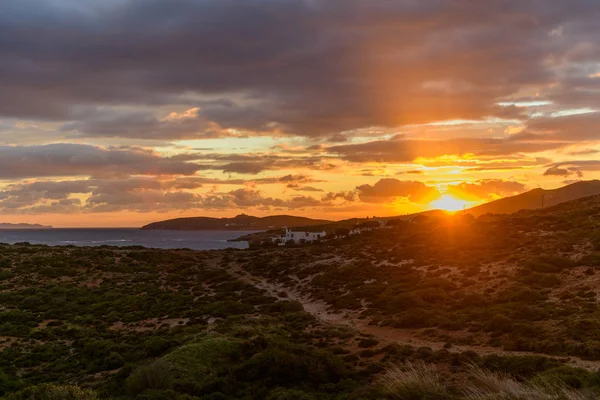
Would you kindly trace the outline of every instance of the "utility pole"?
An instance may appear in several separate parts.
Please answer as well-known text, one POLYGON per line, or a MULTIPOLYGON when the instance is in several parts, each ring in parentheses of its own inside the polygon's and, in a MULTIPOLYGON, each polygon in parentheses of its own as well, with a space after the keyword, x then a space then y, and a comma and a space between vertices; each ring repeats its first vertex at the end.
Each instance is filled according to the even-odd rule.
POLYGON ((546 196, 551 197, 549 198, 553 197, 549 194, 542 194, 542 210, 545 206, 545 200, 546 196))
POLYGON ((542 210, 544 208, 544 204, 545 194, 542 194, 542 198, 541 196, 542 202, 541 206, 542 210))

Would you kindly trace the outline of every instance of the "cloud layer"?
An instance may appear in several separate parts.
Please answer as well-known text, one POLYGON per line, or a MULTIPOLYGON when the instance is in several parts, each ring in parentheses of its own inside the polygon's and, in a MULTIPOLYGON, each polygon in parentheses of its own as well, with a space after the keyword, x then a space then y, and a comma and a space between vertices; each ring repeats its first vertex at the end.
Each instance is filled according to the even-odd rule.
POLYGON ((0 21, 0 211, 5 216, 81 213, 219 212, 232 214, 241 209, 259 213, 288 210, 320 216, 336 211, 348 216, 423 210, 444 194, 476 203, 514 194, 536 187, 557 187, 567 180, 600 178, 600 62, 600 6, 597 0, 470 1, 466 0, 249 0, 242 2, 231 0, 3 0, 0 21))
POLYGON ((593 78, 593 63, 599 60, 598 43, 589 39, 600 33, 597 21, 600 11, 594 0, 505 2, 493 0, 480 3, 458 0, 401 1, 317 0, 252 0, 247 2, 194 0, 128 0, 120 2, 89 1, 84 3, 23 0, 7 0, 0 21, 0 50, 5 61, 0 68, 0 115, 75 120, 62 128, 87 135, 159 138, 209 137, 230 128, 254 132, 282 132, 307 136, 328 135, 373 126, 395 126, 453 119, 479 119, 489 116, 519 116, 519 109, 496 105, 533 85, 545 90, 550 99, 575 105, 598 101, 596 92, 577 93, 580 88, 598 88, 598 79, 593 78), (169 121, 141 111, 90 112, 97 106, 125 105, 142 106, 188 104, 193 112, 184 122, 169 121), (576 70, 587 65, 590 72, 576 70))
POLYGON ((80 175, 99 176, 156 175, 192 175, 201 168, 191 163, 172 160, 168 158, 162 157, 151 151, 138 148, 105 148, 97 146, 64 143, 38 146, 0 146, 0 180, 21 178, 42 177, 76 176, 80 175))

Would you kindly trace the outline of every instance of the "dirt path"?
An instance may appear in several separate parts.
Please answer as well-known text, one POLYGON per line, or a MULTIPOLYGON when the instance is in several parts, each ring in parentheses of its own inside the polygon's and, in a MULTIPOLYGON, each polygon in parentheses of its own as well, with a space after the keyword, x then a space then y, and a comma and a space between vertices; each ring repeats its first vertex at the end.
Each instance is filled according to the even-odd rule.
POLYGON ((270 282, 264 278, 255 276, 250 274, 237 265, 229 264, 227 271, 239 279, 259 289, 266 290, 268 294, 281 300, 288 300, 297 301, 302 304, 305 311, 313 315, 323 322, 341 325, 349 325, 347 322, 347 316, 329 311, 328 306, 325 302, 311 299, 310 296, 304 295, 294 289, 289 288, 282 285, 270 282), (281 295, 283 292, 285 295, 281 295))
MULTIPOLYGON (((416 337, 410 330, 399 329, 369 325, 363 322, 355 322, 354 327, 360 331, 372 335, 384 343, 397 343, 410 345, 416 347, 430 347, 434 350, 439 350, 444 348, 444 342, 432 341, 416 337)), ((483 356, 487 355, 510 356, 540 356, 565 361, 572 366, 593 370, 600 369, 600 361, 595 361, 585 360, 575 357, 566 356, 562 357, 541 353, 514 351, 507 351, 497 347, 483 346, 457 345, 453 345, 449 351, 454 353, 458 353, 466 351, 473 351, 478 354, 483 356)))
MULTIPOLYGON (((237 278, 258 288, 265 290, 272 296, 282 300, 286 299, 300 302, 305 311, 311 314, 321 321, 328 324, 341 325, 352 328, 358 332, 371 335, 384 344, 396 343, 410 345, 414 347, 429 347, 436 351, 444 348, 444 342, 427 340, 415 336, 414 331, 369 325, 367 320, 361 320, 350 314, 331 311, 325 302, 313 299, 308 295, 303 294, 296 290, 277 283, 270 282, 265 278, 252 275, 238 265, 228 264, 227 271, 237 278)), ((562 357, 539 353, 527 352, 507 351, 500 348, 485 346, 453 345, 449 351, 455 353, 467 351, 473 351, 480 355, 519 356, 541 356, 565 361, 570 365, 591 370, 600 370, 600 361, 593 361, 585 360, 575 357, 562 357)))

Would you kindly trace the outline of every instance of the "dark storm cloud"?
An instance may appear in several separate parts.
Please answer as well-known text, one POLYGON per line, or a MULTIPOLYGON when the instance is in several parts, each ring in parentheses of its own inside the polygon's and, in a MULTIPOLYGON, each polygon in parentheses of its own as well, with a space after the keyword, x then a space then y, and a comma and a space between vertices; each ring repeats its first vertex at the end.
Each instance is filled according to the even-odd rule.
POLYGON ((353 202, 357 200, 357 192, 355 191, 345 191, 343 192, 331 192, 322 197, 323 202, 324 201, 334 201, 340 199, 347 202, 353 202))
POLYGON ((64 132, 78 132, 85 136, 100 137, 121 137, 143 139, 165 139, 174 140, 179 139, 202 138, 206 139, 219 137, 223 134, 211 127, 209 122, 202 120, 197 114, 196 110, 192 109, 188 117, 177 119, 160 119, 152 112, 108 112, 92 113, 89 117, 85 117, 81 120, 65 124, 59 129, 64 132))
POLYGON ((526 190, 526 186, 521 183, 513 181, 507 181, 499 179, 487 179, 469 183, 465 182, 455 185, 448 185, 447 193, 459 198, 463 199, 476 201, 487 200, 487 201, 503 197, 516 195, 522 193, 526 190))
POLYGON ((251 174, 257 174, 266 170, 269 169, 270 163, 250 162, 240 162, 238 163, 233 163, 227 164, 222 167, 222 171, 226 173, 251 174))
POLYGON ((268 209, 300 209, 309 207, 326 206, 331 204, 306 196, 294 196, 288 199, 282 199, 264 196, 260 190, 251 188, 242 188, 226 192, 214 192, 203 194, 186 190, 200 187, 196 185, 186 184, 180 180, 163 181, 147 178, 128 178, 126 179, 93 179, 72 181, 35 182, 10 185, 0 192, 0 213, 20 213, 24 214, 82 212, 89 213, 122 211, 147 212, 192 209, 251 208, 256 207, 268 209), (83 201, 75 196, 84 195, 83 201))
POLYGON ((129 211, 142 212, 196 209, 226 208, 229 206, 238 208, 261 207, 290 208, 289 209, 329 205, 326 201, 320 202, 313 198, 305 196, 294 196, 290 199, 279 199, 265 196, 253 186, 260 184, 298 185, 294 189, 300 191, 320 191, 300 184, 308 182, 318 182, 311 177, 299 175, 287 175, 279 177, 257 179, 252 181, 240 180, 222 180, 199 177, 154 178, 144 177, 85 179, 62 181, 41 181, 14 183, 0 191, 0 213, 33 213, 97 212, 129 211), (204 184, 243 185, 252 186, 223 192, 211 191, 206 195, 194 190, 202 188, 204 184))
POLYGON ((379 140, 365 143, 313 148, 321 151, 337 155, 349 161, 358 162, 410 162, 419 157, 432 158, 451 155, 461 156, 470 155, 481 157, 513 156, 525 153, 535 153, 551 150, 556 150, 589 141, 600 141, 600 112, 589 112, 579 114, 555 117, 547 117, 533 118, 528 120, 522 132, 501 138, 462 138, 436 139, 427 140, 411 138, 404 135, 398 135, 388 140, 379 140))
MULTIPOLYGON (((380 179, 375 185, 364 185, 357 187, 356 193, 361 201, 369 203, 387 203, 399 198, 418 204, 426 204, 439 198, 442 194, 438 189, 427 185, 421 182, 411 181, 406 181, 390 178, 380 179)), ((448 194, 462 199, 476 201, 489 200, 518 194, 526 191, 526 186, 518 182, 501 180, 502 179, 489 179, 468 183, 462 183, 454 185, 449 185, 443 194, 448 194)), ((339 196, 336 194, 331 193, 322 200, 333 200, 339 196)), ((351 201, 351 197, 346 199, 351 201)))
POLYGON ((573 172, 569 169, 564 168, 560 168, 556 166, 553 166, 546 170, 544 173, 545 176, 561 176, 565 177, 571 175, 573 172))
POLYGON ((592 149, 585 149, 581 150, 576 150, 568 152, 569 155, 578 156, 582 156, 587 155, 587 156, 596 154, 600 153, 600 150, 592 149))
POLYGON ((489 161, 481 162, 477 160, 461 160, 456 163, 456 165, 466 167, 465 171, 474 172, 503 171, 516 170, 547 166, 548 164, 552 163, 552 159, 541 157, 534 157, 536 158, 527 157, 523 158, 518 155, 508 156, 504 157, 499 161, 489 161))
POLYGON ((288 184, 287 187, 296 191, 303 192, 301 191, 308 192, 324 192, 324 190, 310 186, 304 186, 297 184, 288 184))
POLYGON ((199 153, 195 154, 182 154, 171 157, 171 160, 184 161, 195 161, 199 163, 199 168, 217 170, 228 173, 255 175, 265 171, 304 168, 320 171, 335 170, 337 166, 329 162, 333 157, 317 156, 289 156, 266 153, 257 153, 241 154, 233 153, 229 154, 225 153, 199 153))
POLYGON ((477 119, 487 116, 520 116, 516 108, 498 107, 494 104, 524 86, 554 84, 556 102, 597 101, 597 94, 572 90, 585 75, 579 73, 559 74, 563 60, 582 65, 600 60, 599 45, 589 39, 599 33, 600 8, 595 0, 470 1, 462 0, 396 1, 372 0, 253 0, 241 2, 232 0, 150 0, 96 1, 4 0, 0 17, 0 116, 71 120, 63 129, 83 135, 97 136, 171 139, 223 135, 226 128, 340 138, 339 132, 373 126, 391 126, 456 118, 477 119), (150 114, 118 114, 98 118, 84 110, 125 104, 131 106, 177 104, 198 108, 198 117, 183 124, 167 123, 150 114), (203 103, 202 96, 219 97, 217 104, 203 103), (589 47, 571 51, 585 41, 589 47))
POLYGON ((284 176, 252 179, 223 179, 203 177, 188 177, 178 178, 161 182, 164 188, 166 184, 169 188, 182 189, 194 189, 202 187, 204 185, 269 185, 276 184, 289 185, 291 184, 296 185, 310 183, 325 182, 306 175, 293 175, 289 174, 284 176))
MULTIPOLYGON (((183 192, 167 192, 177 186, 174 182, 162 182, 155 179, 145 178, 127 178, 125 179, 93 179, 70 181, 43 181, 15 184, 9 186, 0 192, 0 211, 7 211, 36 213, 43 212, 58 212, 136 210, 141 210, 143 206, 150 210, 168 209, 167 199, 172 203, 172 208, 178 209, 181 204, 182 194, 189 200, 194 196, 183 192), (73 195, 90 195, 84 204, 77 198, 72 198, 73 195)), ((190 201, 186 201, 186 207, 191 205, 190 201)))
MULTIPOLYGON (((214 170, 231 173, 254 175, 267 170, 277 170, 289 168, 308 168, 318 170, 325 170, 335 168, 318 157, 281 157, 273 155, 202 154, 192 156, 188 155, 169 157, 163 157, 149 150, 135 147, 105 147, 79 144, 59 143, 59 144, 24 146, 0 146, 0 179, 10 180, 37 177, 80 176, 111 177, 120 177, 132 175, 193 175, 199 171, 214 170), (194 163, 189 161, 201 161, 201 163, 194 163)), ((204 179, 205 183, 245 184, 249 182, 264 183, 289 183, 295 179, 303 183, 316 182, 316 180, 296 175, 287 175, 280 178, 261 178, 250 180, 216 180, 204 179)))
POLYGON ((137 148, 105 148, 96 146, 77 144, 52 144, 33 146, 0 146, 0 179, 18 179, 36 177, 77 176, 85 175, 92 176, 161 175, 191 175, 200 169, 197 165, 179 161, 174 161, 160 156, 150 151, 137 148))
POLYGON ((79 113, 74 116, 77 120, 61 125, 60 131, 85 136, 101 138, 122 138, 168 140, 199 139, 207 139, 223 137, 246 137, 253 135, 277 134, 276 130, 277 124, 266 122, 261 117, 263 111, 256 107, 239 106, 228 100, 216 100, 214 101, 198 101, 194 103, 194 107, 160 117, 153 111, 148 110, 140 111, 125 111, 112 108, 79 113))
POLYGON ((311 197, 303 196, 297 196, 287 200, 268 197, 264 197, 260 191, 249 188, 242 188, 226 193, 216 194, 207 196, 203 201, 203 207, 210 209, 230 208, 267 207, 293 209, 321 206, 324 204, 318 200, 311 197))
POLYGON ((584 172, 595 172, 600 171, 600 160, 578 160, 576 161, 567 161, 556 163, 549 168, 545 171, 544 175, 551 176, 565 176, 575 175, 581 178, 584 174, 584 172))
POLYGON ((392 201, 397 198, 405 198, 414 203, 426 204, 434 200, 440 196, 440 192, 436 189, 428 186, 423 183, 414 181, 402 181, 392 178, 385 178, 372 185, 364 185, 357 187, 358 195, 361 201, 369 203, 386 203, 392 201))
POLYGON ((565 146, 565 143, 559 143, 551 141, 541 140, 537 137, 520 139, 516 138, 466 138, 425 140, 409 138, 399 135, 389 140, 381 140, 364 143, 329 147, 324 150, 329 153, 335 154, 346 160, 354 162, 387 162, 394 163, 413 162, 417 157, 434 158, 449 155, 463 156, 470 154, 480 157, 486 157, 509 156, 522 153, 532 153, 555 149, 565 146))
POLYGON ((527 127, 523 132, 513 136, 514 140, 524 139, 525 140, 556 140, 572 142, 596 140, 600 140, 600 112, 589 112, 580 114, 549 118, 538 118, 529 121, 527 127))

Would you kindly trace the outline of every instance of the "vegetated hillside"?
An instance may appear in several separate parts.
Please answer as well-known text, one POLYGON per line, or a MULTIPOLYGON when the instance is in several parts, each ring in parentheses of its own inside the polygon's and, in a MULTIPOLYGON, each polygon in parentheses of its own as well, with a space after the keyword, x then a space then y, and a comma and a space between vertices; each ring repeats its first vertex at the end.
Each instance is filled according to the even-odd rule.
MULTIPOLYGON (((407 215, 392 217, 377 217, 355 218, 332 222, 320 225, 320 224, 308 226, 300 226, 294 227, 299 230, 311 232, 316 232, 325 231, 329 238, 336 236, 340 230, 349 230, 362 225, 375 223, 375 226, 378 226, 377 220, 385 220, 390 226, 417 218, 430 217, 443 217, 449 215, 449 212, 442 210, 430 210, 423 212, 407 215)), ((280 235, 284 233, 284 229, 279 229, 271 229, 261 232, 255 232, 247 234, 232 240, 233 241, 245 241, 249 242, 251 247, 254 247, 268 241, 276 235, 280 235)))
POLYGON ((39 398, 148 400, 153 399, 193 400, 197 399, 322 400, 440 399, 449 400, 512 398, 533 399, 593 399, 600 384, 600 195, 541 210, 525 211, 491 220, 462 215, 425 217, 340 240, 294 248, 272 248, 202 252, 109 247, 85 248, 26 245, 0 245, 0 397, 12 400, 39 398))
POLYGON ((186 250, 154 250, 137 247, 121 248, 101 247, 85 248, 26 245, 0 246, 0 398, 10 400, 51 399, 87 400, 106 399, 137 400, 161 399, 280 400, 376 400, 395 397, 388 392, 399 385, 414 385, 410 365, 406 376, 397 374, 396 364, 428 362, 434 384, 438 399, 463 399, 461 381, 467 381, 474 364, 485 370, 509 372, 521 378, 567 376, 574 382, 597 382, 596 373, 567 367, 563 361, 540 357, 479 356, 471 351, 440 350, 386 342, 348 327, 325 324, 283 292, 275 294, 229 272, 233 259, 242 253, 253 259, 256 253, 249 251, 198 252, 186 250), (453 371, 453 377, 433 373, 433 367, 453 371))
POLYGON ((14 230, 35 229, 50 229, 53 227, 51 226, 46 226, 38 224, 30 224, 20 223, 16 224, 6 223, 0 223, 0 230, 14 230))
POLYGON ((553 190, 535 189, 522 194, 493 201, 467 210, 467 212, 477 217, 487 213, 494 214, 511 214, 526 209, 540 209, 543 205, 547 207, 574 200, 581 198, 600 194, 600 180, 593 180, 591 181, 583 181, 575 183, 553 190))
POLYGON ((285 215, 279 215, 263 217, 256 217, 242 214, 232 218, 219 218, 203 217, 181 218, 152 223, 140 228, 144 230, 259 230, 276 229, 286 227, 313 226, 327 224, 332 221, 314 219, 302 217, 285 215))
POLYGON ((541 210, 525 211, 489 221, 462 214, 440 218, 427 218, 388 229, 381 229, 325 244, 294 249, 276 249, 253 253, 236 253, 232 262, 248 273, 280 287, 290 287, 315 301, 325 303, 329 312, 352 315, 369 332, 384 332, 386 337, 394 337, 396 330, 399 338, 411 337, 436 342, 473 346, 475 350, 490 347, 505 351, 523 351, 600 360, 600 301, 600 195, 541 210))
POLYGON ((315 398, 324 399, 358 390, 367 385, 371 373, 361 374, 328 348, 352 341, 356 335, 348 330, 327 327, 305 312, 299 303, 273 296, 227 273, 227 265, 219 265, 222 255, 218 252, 208 252, 153 250, 137 247, 123 248, 85 248, 24 245, 0 245, 0 398, 17 399, 182 399, 260 399, 297 398, 297 392, 317 393, 315 398), (78 384, 86 389, 68 385, 78 384))

